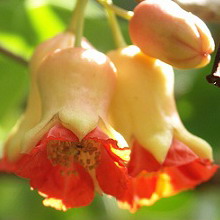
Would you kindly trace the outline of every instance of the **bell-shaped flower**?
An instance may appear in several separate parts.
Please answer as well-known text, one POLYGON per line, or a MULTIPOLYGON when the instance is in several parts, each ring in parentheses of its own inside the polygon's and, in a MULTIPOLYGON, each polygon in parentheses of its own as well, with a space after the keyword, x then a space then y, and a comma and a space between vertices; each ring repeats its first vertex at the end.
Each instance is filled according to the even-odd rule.
POLYGON ((48 55, 39 65, 36 71, 35 80, 36 86, 39 92, 39 100, 41 107, 40 119, 36 125, 26 131, 20 138, 21 146, 14 157, 9 157, 10 151, 6 142, 4 153, 4 157, 0 163, 0 170, 14 173, 22 177, 30 179, 30 184, 33 189, 37 189, 41 195, 45 196, 44 204, 60 210, 88 205, 93 199, 94 195, 94 191, 108 194, 112 196, 121 197, 127 187, 128 182, 127 172, 122 155, 126 154, 127 150, 119 148, 116 141, 110 137, 113 131, 106 121, 106 114, 108 107, 115 85, 115 68, 108 58, 103 54, 93 49, 75 48, 67 48, 54 51, 48 55))
MULTIPOLYGON (((6 145, 7 147, 8 157, 12 159, 16 157, 20 151, 22 147, 22 139, 26 132, 33 127, 40 121, 41 113, 41 104, 39 92, 36 83, 36 73, 41 62, 49 55, 55 51, 71 47, 74 45, 75 37, 71 32, 65 32, 60 34, 40 44, 36 49, 30 61, 30 66, 29 64, 30 70, 30 90, 26 108, 25 112, 14 127, 7 141, 6 145)), ((83 48, 91 48, 92 46, 83 38, 82 45, 83 48)))
POLYGON ((189 68, 195 68, 202 67, 209 63, 210 59, 210 55, 214 50, 214 42, 209 30, 203 21, 196 16, 184 10, 174 2, 170 0, 145 0, 138 4, 134 10, 134 15, 131 19, 129 26, 131 41, 136 45, 146 54, 150 56, 161 60, 175 67, 184 69, 189 68))
POLYGON ((145 55, 135 46, 130 46, 125 48, 111 51, 108 55, 115 65, 117 70, 118 76, 116 90, 111 106, 110 117, 114 128, 121 133, 131 148, 130 160, 128 164, 128 173, 132 177, 129 188, 127 191, 119 200, 124 208, 129 208, 132 212, 143 205, 150 205, 160 198, 170 196, 180 191, 192 188, 204 181, 206 181, 215 173, 217 166, 212 164, 212 150, 208 143, 200 138, 193 135, 185 129, 178 115, 173 95, 174 75, 172 67, 161 61, 145 55))

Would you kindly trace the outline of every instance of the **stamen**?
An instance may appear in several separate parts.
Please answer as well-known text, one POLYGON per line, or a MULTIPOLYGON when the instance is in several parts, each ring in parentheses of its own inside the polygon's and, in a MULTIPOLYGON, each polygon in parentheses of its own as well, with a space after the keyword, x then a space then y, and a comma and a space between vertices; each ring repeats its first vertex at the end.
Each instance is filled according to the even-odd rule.
POLYGON ((47 146, 47 150, 48 158, 51 162, 53 166, 55 166, 59 165, 63 167, 65 167, 65 169, 61 171, 61 175, 78 175, 77 171, 71 169, 72 167, 73 162, 77 162, 81 164, 84 168, 90 171, 94 169, 98 164, 100 159, 100 144, 93 140, 84 140, 80 142, 63 141, 57 140, 52 140, 48 142, 47 146))

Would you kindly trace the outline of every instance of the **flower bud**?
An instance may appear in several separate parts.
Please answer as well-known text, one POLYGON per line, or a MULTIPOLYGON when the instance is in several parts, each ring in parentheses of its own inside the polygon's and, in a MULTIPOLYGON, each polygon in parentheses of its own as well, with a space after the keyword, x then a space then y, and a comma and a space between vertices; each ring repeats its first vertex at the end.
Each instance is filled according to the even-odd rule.
POLYGON ((132 42, 136 45, 146 54, 159 59, 177 68, 185 69, 202 67, 208 64, 210 60, 210 55, 214 50, 214 42, 209 30, 203 21, 194 15, 184 10, 174 2, 170 0, 145 0, 139 4, 134 10, 134 15, 131 19, 129 29, 132 42))

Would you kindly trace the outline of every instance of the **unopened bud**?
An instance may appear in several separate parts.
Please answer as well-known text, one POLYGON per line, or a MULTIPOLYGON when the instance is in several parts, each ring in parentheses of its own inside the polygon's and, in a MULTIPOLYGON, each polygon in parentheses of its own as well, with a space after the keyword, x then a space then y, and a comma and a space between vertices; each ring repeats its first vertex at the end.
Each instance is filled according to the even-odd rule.
POLYGON ((203 21, 191 13, 184 10, 171 0, 145 0, 136 7, 134 11, 134 15, 130 22, 130 34, 132 42, 136 45, 146 54, 159 59, 177 68, 185 69, 202 67, 208 64, 210 60, 210 53, 212 53, 214 49, 214 42, 209 30, 203 21))

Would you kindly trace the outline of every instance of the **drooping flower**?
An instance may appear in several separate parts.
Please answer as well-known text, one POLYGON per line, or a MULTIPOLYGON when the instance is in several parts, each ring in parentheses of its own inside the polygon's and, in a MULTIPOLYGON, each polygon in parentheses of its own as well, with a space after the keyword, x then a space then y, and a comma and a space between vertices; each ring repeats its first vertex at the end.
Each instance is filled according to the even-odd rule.
MULTIPOLYGON (((27 131, 34 127, 40 120, 41 116, 41 104, 39 92, 37 86, 36 79, 36 75, 38 68, 45 58, 49 55, 56 51, 67 48, 73 47, 75 39, 75 35, 70 32, 65 32, 60 34, 40 44, 36 49, 30 61, 30 66, 29 64, 30 70, 30 90, 26 109, 23 115, 14 127, 6 143, 8 155, 11 159, 15 158, 21 150, 22 146, 22 141, 23 137, 27 131)), ((82 41, 82 47, 85 48, 93 48, 84 38, 82 41)))
POLYGON ((117 69, 118 75, 116 90, 111 106, 111 112, 110 117, 114 128, 121 133, 131 148, 130 160, 128 164, 128 173, 132 177, 127 191, 123 196, 118 199, 123 207, 134 211, 143 205, 151 205, 160 198, 170 196, 184 190, 192 188, 201 183, 208 180, 215 173, 217 166, 212 164, 212 150, 208 143, 188 132, 184 127, 177 112, 173 95, 174 74, 171 66, 161 61, 145 55, 135 46, 131 46, 111 52, 108 55, 115 65, 117 69))
POLYGON ((117 142, 111 139, 98 128, 94 129, 80 141, 75 134, 61 125, 57 124, 47 132, 37 145, 29 152, 21 154, 19 158, 16 162, 9 162, 6 157, 0 164, 0 170, 12 172, 24 178, 30 179, 30 184, 33 189, 37 189, 40 194, 45 198, 43 202, 44 206, 50 206, 59 210, 65 211, 70 208, 84 206, 90 204, 94 196, 94 191, 102 194, 103 192, 118 197, 122 196, 127 186, 128 179, 123 159, 118 156, 112 151, 124 151, 117 147, 117 142))
POLYGON ((150 56, 161 60, 177 68, 187 69, 188 68, 197 68, 202 67, 209 63, 210 59, 210 55, 214 50, 214 42, 209 30, 203 21, 196 16, 184 10, 174 2, 170 0, 145 0, 138 4, 134 11, 134 15, 131 20, 129 26, 131 41, 140 48, 142 52, 150 56))
POLYGON ((127 173, 121 153, 125 152, 125 149, 121 149, 117 146, 117 142, 111 139, 111 129, 106 121, 106 114, 113 91, 115 82, 115 68, 108 58, 103 54, 93 49, 73 48, 68 48, 53 51, 40 63, 36 73, 35 83, 39 93, 39 99, 41 107, 41 112, 39 121, 31 128, 25 131, 21 139, 21 148, 11 157, 7 142, 4 149, 4 157, 1 161, 0 166, 0 170, 14 173, 22 177, 30 179, 30 184, 33 189, 37 189, 41 195, 45 197, 44 204, 64 211, 70 208, 88 205, 92 200, 94 196, 94 191, 107 194, 118 197, 122 196, 127 187, 128 181, 127 173))

